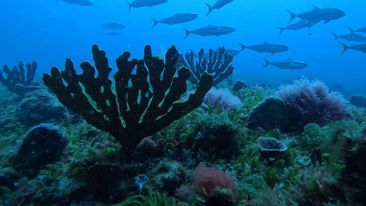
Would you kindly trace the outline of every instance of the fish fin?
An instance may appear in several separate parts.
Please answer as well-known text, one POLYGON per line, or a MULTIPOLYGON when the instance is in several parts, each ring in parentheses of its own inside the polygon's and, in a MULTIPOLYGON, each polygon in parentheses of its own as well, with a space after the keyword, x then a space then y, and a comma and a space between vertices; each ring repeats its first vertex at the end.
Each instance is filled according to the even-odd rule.
POLYGON ((183 28, 185 32, 185 39, 187 39, 190 33, 191 32, 187 29, 183 28))
POLYGON ((270 65, 271 64, 269 60, 265 59, 264 58, 264 63, 263 68, 264 68, 270 65))
POLYGON ((334 35, 334 40, 336 40, 340 37, 338 35, 332 32, 333 37, 334 35))
POLYGON ((324 20, 324 24, 326 24, 331 21, 329 19, 325 19, 327 20, 324 20))
POLYGON ((343 46, 342 52, 341 50, 341 53, 344 53, 351 47, 342 42, 338 42, 343 46))
POLYGON ((208 8, 208 13, 205 15, 207 16, 212 12, 213 8, 210 4, 206 3, 206 5, 208 8))
POLYGON ((240 47, 240 51, 242 51, 246 49, 248 47, 246 45, 239 43, 238 43, 240 47))
POLYGON ((318 6, 313 5, 313 9, 317 10, 320 9, 318 6))
POLYGON ((287 9, 286 10, 289 14, 290 15, 290 19, 288 23, 291 23, 297 16, 295 13, 287 9))
POLYGON ((151 20, 153 21, 152 27, 154 27, 160 22, 157 20, 152 18, 151 20))
POLYGON ((131 13, 132 5, 132 3, 128 2, 127 2, 129 9, 129 13, 131 13))
POLYGON ((279 35, 281 35, 285 29, 284 27, 278 27, 279 31, 279 35))
POLYGON ((355 33, 356 31, 350 27, 348 27, 348 29, 351 33, 355 33))

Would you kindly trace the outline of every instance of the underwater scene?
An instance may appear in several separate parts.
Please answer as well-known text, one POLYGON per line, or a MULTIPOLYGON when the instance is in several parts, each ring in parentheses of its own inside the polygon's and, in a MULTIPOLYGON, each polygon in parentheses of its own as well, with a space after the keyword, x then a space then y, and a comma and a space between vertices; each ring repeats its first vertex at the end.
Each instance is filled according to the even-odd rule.
POLYGON ((88 0, 1 0, 0 6, 0 206, 32 205, 81 206, 297 206, 366 206, 366 2, 362 0, 88 0))

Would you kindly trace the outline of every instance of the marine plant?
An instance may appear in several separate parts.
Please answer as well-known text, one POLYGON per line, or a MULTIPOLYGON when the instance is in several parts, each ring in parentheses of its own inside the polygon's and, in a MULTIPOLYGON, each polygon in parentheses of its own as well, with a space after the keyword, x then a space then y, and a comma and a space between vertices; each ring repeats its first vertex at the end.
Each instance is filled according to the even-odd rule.
POLYGON ((194 85, 198 85, 200 79, 202 75, 206 72, 213 75, 213 85, 216 86, 221 82, 230 76, 234 72, 234 67, 230 64, 233 60, 233 56, 227 53, 225 47, 221 47, 215 51, 211 48, 208 53, 205 53, 204 49, 200 49, 197 55, 194 51, 187 52, 184 56, 180 54, 179 64, 184 66, 190 69, 192 75, 189 77, 189 81, 194 85))
POLYGON ((88 123, 101 130, 109 133, 118 140, 125 153, 129 156, 143 138, 151 135, 168 126, 176 120, 186 115, 202 104, 205 95, 211 88, 213 81, 212 76, 206 73, 201 74, 196 91, 185 101, 180 100, 187 90, 187 81, 190 75, 189 69, 183 67, 178 70, 176 66, 179 56, 177 49, 173 46, 166 52, 165 61, 157 57, 153 57, 150 45, 145 47, 143 60, 128 60, 131 54, 127 52, 123 53, 116 61, 118 71, 114 74, 114 91, 112 87, 112 81, 108 78, 111 72, 105 52, 94 45, 92 51, 95 67, 87 62, 81 63, 82 74, 77 74, 71 59, 66 60, 65 70, 61 72, 55 67, 51 69, 51 74, 44 74, 43 79, 45 84, 57 97, 62 104, 73 112, 82 116, 88 123))
POLYGON ((169 196, 165 193, 154 192, 150 190, 148 194, 146 196, 140 195, 128 197, 127 199, 122 202, 118 204, 113 205, 116 206, 189 206, 192 205, 185 202, 178 201, 176 198, 172 197, 169 196))
POLYGON ((347 112, 345 98, 339 93, 331 91, 322 81, 311 81, 307 79, 301 79, 294 82, 294 84, 282 86, 279 89, 276 94, 279 97, 284 101, 289 111, 289 131, 302 131, 304 126, 309 123, 315 123, 320 125, 324 125, 332 121, 345 119, 349 116, 347 112))
POLYGON ((29 91, 31 91, 40 88, 32 84, 34 83, 33 82, 34 78, 37 68, 37 62, 27 63, 24 69, 24 64, 22 61, 18 61, 18 66, 14 66, 11 70, 6 64, 3 68, 3 72, 0 71, 0 82, 10 91, 17 94, 22 96, 29 91), (5 77, 3 73, 7 74, 5 75, 5 77))
POLYGON ((241 100, 236 96, 231 93, 229 89, 225 88, 215 89, 217 88, 212 88, 206 95, 203 102, 210 108, 218 108, 222 110, 235 110, 239 109, 242 105, 241 100))

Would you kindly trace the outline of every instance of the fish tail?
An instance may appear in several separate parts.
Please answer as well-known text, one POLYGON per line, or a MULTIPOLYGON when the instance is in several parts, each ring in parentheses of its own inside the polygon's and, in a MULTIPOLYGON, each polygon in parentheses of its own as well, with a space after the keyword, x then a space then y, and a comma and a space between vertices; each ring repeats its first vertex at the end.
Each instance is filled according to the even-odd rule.
POLYGON ((340 37, 338 35, 332 32, 333 37, 334 35, 334 40, 336 40, 340 37))
POLYGON ((190 31, 189 30, 184 28, 185 34, 185 39, 187 39, 190 33, 190 31))
POLYGON ((351 47, 342 42, 339 43, 343 46, 342 52, 341 50, 341 53, 344 53, 351 47))
POLYGON ((290 15, 290 19, 288 23, 290 23, 295 19, 297 15, 293 12, 287 9, 286 10, 289 14, 290 15))
POLYGON ((132 5, 130 2, 127 2, 129 9, 129 13, 131 13, 132 5))
POLYGON ((242 51, 246 49, 248 47, 246 45, 239 43, 238 43, 241 48, 240 47, 240 51, 242 51))
POLYGON ((281 35, 285 29, 284 27, 278 27, 279 31, 279 35, 281 35))
POLYGON ((153 27, 154 27, 160 22, 157 20, 152 18, 153 23, 152 26, 153 27))
POLYGON ((264 63, 263 68, 264 68, 270 65, 270 61, 266 59, 264 59, 264 63))
POLYGON ((350 27, 348 27, 348 29, 351 33, 355 33, 356 31, 350 27))
POLYGON ((212 12, 213 8, 210 4, 206 3, 206 5, 208 8, 208 13, 205 15, 207 16, 212 12))

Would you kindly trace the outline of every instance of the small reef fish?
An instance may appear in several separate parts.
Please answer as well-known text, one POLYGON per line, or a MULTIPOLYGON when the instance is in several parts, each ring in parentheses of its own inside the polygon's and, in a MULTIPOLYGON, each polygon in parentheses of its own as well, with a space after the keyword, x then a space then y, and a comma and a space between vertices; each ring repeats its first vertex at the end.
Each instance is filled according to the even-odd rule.
POLYGON ((171 25, 185 23, 193 20, 197 18, 198 16, 197 14, 189 13, 178 13, 176 14, 175 14, 166 18, 160 20, 152 19, 153 23, 152 27, 156 26, 158 24, 166 24, 171 25))
POLYGON ((209 10, 208 9, 207 17, 214 9, 218 9, 218 10, 220 9, 229 3, 235 1, 233 0, 217 0, 215 4, 212 7, 210 4, 206 3, 207 6, 209 10))
POLYGON ((193 30, 190 30, 184 29, 186 33, 185 38, 186 39, 191 34, 193 34, 201 36, 219 36, 228 34, 234 32, 236 29, 232 27, 225 26, 209 25, 207 26, 193 30))
POLYGON ((309 65, 306 63, 301 61, 287 60, 285 61, 271 62, 265 59, 265 63, 264 63, 263 67, 268 67, 266 66, 272 65, 281 69, 284 69, 297 70, 306 68, 309 65))
POLYGON ((92 6, 93 4, 91 1, 87 0, 57 0, 57 2, 62 1, 66 3, 77 5, 84 6, 92 6))
POLYGON ((168 0, 133 0, 133 1, 128 3, 129 7, 129 12, 130 12, 132 8, 150 7, 156 6, 168 2, 168 0))
POLYGON ((259 44, 248 46, 244 45, 239 43, 240 47, 241 45, 241 50, 248 49, 253 50, 259 53, 271 53, 272 55, 278 53, 284 52, 288 50, 289 49, 287 46, 283 45, 266 42, 259 44))
POLYGON ((334 33, 332 33, 334 37, 335 40, 339 39, 348 40, 346 41, 361 42, 366 42, 366 36, 361 35, 354 32, 350 32, 352 33, 342 35, 338 35, 334 33))
POLYGON ((366 27, 364 27, 356 29, 353 29, 349 27, 347 28, 352 32, 366 33, 366 27))
POLYGON ((346 43, 340 42, 340 43, 343 47, 342 53, 343 53, 351 49, 352 50, 356 50, 361 52, 366 53, 366 43, 362 44, 352 45, 352 46, 344 44, 346 43))
POLYGON ((305 12, 297 14, 289 10, 285 10, 290 14, 290 19, 289 23, 290 23, 297 17, 301 19, 305 20, 309 22, 313 22, 315 21, 319 22, 320 21, 324 21, 324 23, 327 23, 333 20, 338 19, 345 16, 346 14, 345 12, 339 9, 335 8, 321 8, 314 6, 312 10, 305 12))
POLYGON ((125 26, 119 23, 105 23, 107 24, 102 24, 102 27, 107 30, 120 30, 125 29, 125 26))
POLYGON ((301 20, 297 22, 289 25, 285 27, 278 27, 280 31, 279 35, 280 34, 284 33, 282 32, 286 30, 291 30, 295 31, 300 30, 304 28, 310 28, 314 25, 320 21, 314 21, 310 22, 305 20, 301 20))

